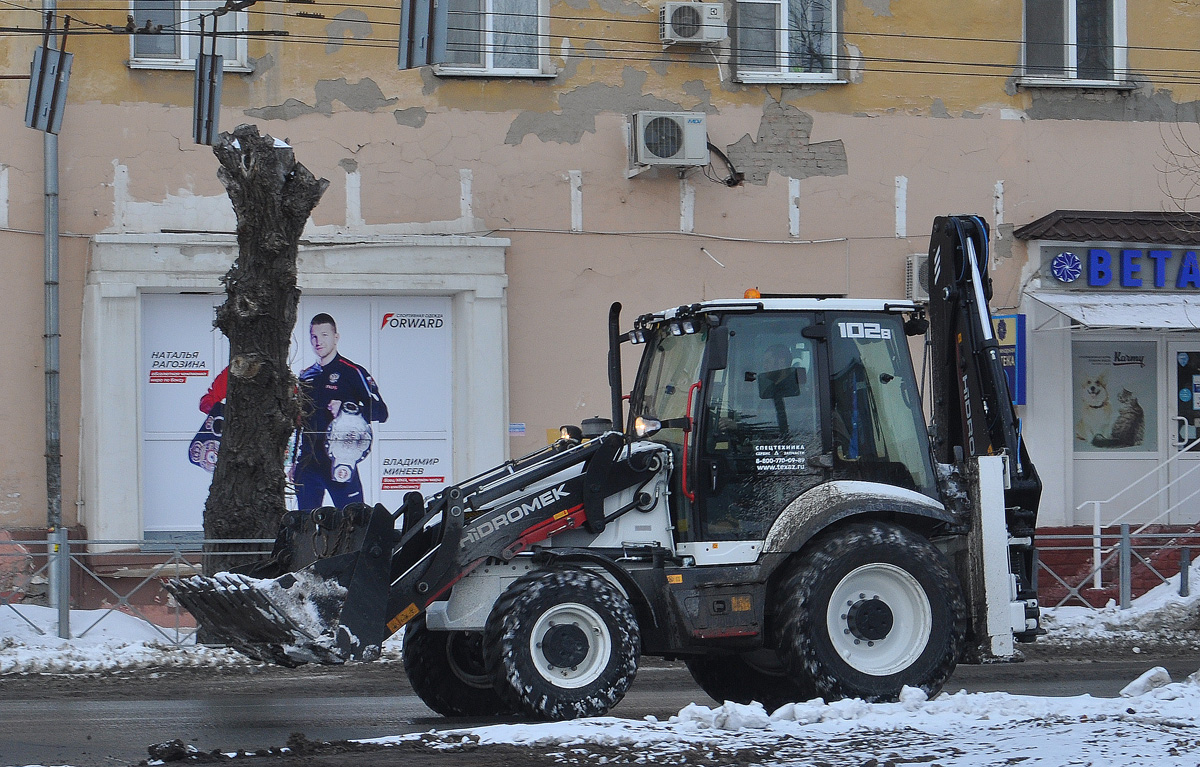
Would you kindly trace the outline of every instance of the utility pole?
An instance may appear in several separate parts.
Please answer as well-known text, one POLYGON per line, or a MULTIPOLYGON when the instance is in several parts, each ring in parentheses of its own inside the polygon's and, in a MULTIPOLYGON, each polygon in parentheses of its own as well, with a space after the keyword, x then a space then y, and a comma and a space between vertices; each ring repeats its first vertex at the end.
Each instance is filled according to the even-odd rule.
MULTIPOLYGON (((69 561, 66 530, 62 527, 62 464, 61 460, 59 324, 59 177, 58 136, 52 129, 43 132, 44 150, 44 305, 45 446, 47 502, 47 520, 52 546, 57 553, 51 566, 50 588, 52 603, 58 611, 58 634, 60 638, 69 638, 69 561)), ((55 0, 43 0, 43 8, 48 21, 43 47, 48 52, 54 33, 55 0)))
MULTIPOLYGON (((48 526, 55 530, 62 525, 61 506, 62 468, 61 464, 59 324, 59 180, 58 138, 56 133, 44 131, 44 266, 45 320, 44 324, 46 468, 48 526)), ((44 11, 52 17, 56 4, 55 0, 43 0, 44 11)), ((52 28, 46 38, 51 38, 55 32, 52 28)))

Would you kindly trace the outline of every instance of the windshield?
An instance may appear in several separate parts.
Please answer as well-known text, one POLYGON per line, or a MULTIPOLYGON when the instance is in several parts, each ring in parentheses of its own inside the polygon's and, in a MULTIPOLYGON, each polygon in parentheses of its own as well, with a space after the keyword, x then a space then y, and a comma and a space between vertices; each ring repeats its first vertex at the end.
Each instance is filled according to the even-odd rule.
MULTIPOLYGON (((688 433, 682 426, 689 415, 687 405, 692 387, 699 382, 708 330, 692 334, 673 335, 663 325, 650 335, 640 365, 638 378, 631 400, 631 417, 642 416, 664 422, 664 427, 648 439, 671 448, 676 467, 683 466, 685 440, 688 433)), ((671 510, 674 525, 681 534, 688 535, 690 506, 682 484, 682 470, 672 474, 671 510)), ((699 400, 700 393, 693 394, 693 408, 699 400)))
MULTIPOLYGON (((664 421, 686 417, 689 388, 699 380, 700 370, 707 334, 703 332, 674 336, 663 328, 658 330, 650 339, 643 357, 639 379, 642 384, 640 388, 641 401, 633 403, 635 410, 633 414, 664 421)), ((667 429, 663 431, 681 431, 677 429, 667 429)))

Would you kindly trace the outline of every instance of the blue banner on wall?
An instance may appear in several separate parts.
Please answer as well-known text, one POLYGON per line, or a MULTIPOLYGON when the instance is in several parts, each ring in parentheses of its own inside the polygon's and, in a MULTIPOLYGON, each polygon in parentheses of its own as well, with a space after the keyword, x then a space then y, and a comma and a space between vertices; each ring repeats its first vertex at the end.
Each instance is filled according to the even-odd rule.
POLYGON ((1013 315, 996 315, 992 317, 993 331, 999 345, 1000 356, 1007 378, 1014 405, 1026 405, 1026 375, 1025 352, 1026 330, 1024 313, 1013 315))

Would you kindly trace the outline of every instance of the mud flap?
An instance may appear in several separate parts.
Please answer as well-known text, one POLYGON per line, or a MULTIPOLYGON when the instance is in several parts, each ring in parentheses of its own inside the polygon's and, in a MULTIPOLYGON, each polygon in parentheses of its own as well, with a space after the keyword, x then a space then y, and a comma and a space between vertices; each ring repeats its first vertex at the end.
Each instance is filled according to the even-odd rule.
MULTIPOLYGON (((338 664, 351 660, 374 660, 387 633, 385 616, 390 572, 391 543, 395 534, 391 516, 381 505, 371 512, 344 515, 344 522, 369 520, 365 527, 337 533, 340 541, 359 543, 358 550, 317 559, 301 569, 270 579, 228 572, 168 581, 166 587, 182 606, 191 612, 213 643, 225 644, 255 659, 292 667, 305 663, 338 664)), ((299 531, 308 536, 322 529, 307 519, 292 519, 290 534, 293 541, 299 531)))

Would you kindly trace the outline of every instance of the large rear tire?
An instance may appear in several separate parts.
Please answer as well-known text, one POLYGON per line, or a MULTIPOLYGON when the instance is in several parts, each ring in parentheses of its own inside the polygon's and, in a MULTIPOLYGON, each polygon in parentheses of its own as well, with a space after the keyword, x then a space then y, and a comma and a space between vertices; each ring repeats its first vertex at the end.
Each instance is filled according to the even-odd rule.
POLYGON ((445 716, 492 716, 513 713, 513 709, 499 696, 485 667, 481 632, 449 632, 428 630, 424 615, 420 615, 406 625, 402 654, 404 668, 415 693, 434 711, 445 716))
POLYGON ((694 680, 712 699, 747 704, 757 700, 769 712, 787 703, 806 701, 817 696, 816 688, 808 678, 792 676, 773 649, 762 649, 739 655, 707 656, 689 659, 685 663, 694 680))
POLYGON ((894 524, 870 522, 850 525, 820 538, 780 589, 780 653, 791 673, 811 677, 818 693, 829 699, 856 697, 871 701, 895 700, 904 686, 918 687, 933 696, 950 676, 962 652, 967 625, 967 612, 962 590, 944 556, 926 539, 894 524))
POLYGON ((602 577, 580 569, 536 571, 516 580, 497 601, 487 621, 483 640, 489 669, 500 696, 515 709, 539 719, 564 720, 604 714, 621 700, 635 677, 640 651, 640 636, 635 613, 622 593, 602 577))

